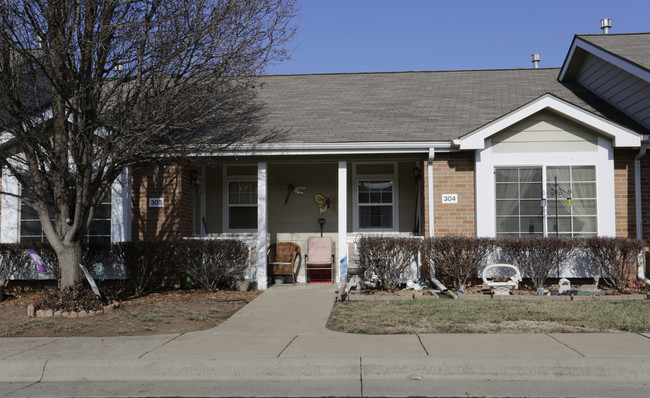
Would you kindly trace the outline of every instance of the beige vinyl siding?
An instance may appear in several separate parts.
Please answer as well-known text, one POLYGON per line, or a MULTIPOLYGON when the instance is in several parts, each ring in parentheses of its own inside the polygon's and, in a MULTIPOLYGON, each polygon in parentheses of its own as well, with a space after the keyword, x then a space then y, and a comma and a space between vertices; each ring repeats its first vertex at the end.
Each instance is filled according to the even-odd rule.
MULTIPOLYGON (((413 174, 413 170, 416 166, 415 162, 400 162, 399 165, 398 179, 399 183, 399 232, 411 232, 413 228, 415 215, 415 179, 413 174)), ((420 187, 420 194, 422 194, 422 184, 420 187)), ((422 169, 420 174, 423 175, 422 169)), ((422 225, 422 220, 419 221, 422 225)))
POLYGON ((492 138, 492 147, 494 152, 502 153, 539 152, 572 152, 597 151, 598 139, 596 135, 589 132, 580 126, 557 116, 550 112, 540 112, 514 125, 492 138))
POLYGON ((631 74, 616 67, 596 56, 589 54, 586 59, 580 71, 577 79, 580 84, 596 93, 646 127, 650 128, 650 84, 647 82, 631 74))
POLYGON ((210 235, 222 233, 223 231, 223 189, 222 166, 208 166, 206 169, 206 175, 203 187, 206 191, 205 196, 206 203, 205 207, 207 228, 210 235))

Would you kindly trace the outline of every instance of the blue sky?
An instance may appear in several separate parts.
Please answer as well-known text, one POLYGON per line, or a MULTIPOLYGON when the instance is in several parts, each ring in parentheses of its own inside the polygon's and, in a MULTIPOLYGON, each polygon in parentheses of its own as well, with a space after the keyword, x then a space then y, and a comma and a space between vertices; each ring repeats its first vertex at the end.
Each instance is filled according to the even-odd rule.
POLYGON ((288 74, 427 70, 526 68, 532 67, 531 53, 541 53, 540 67, 558 67, 562 65, 574 35, 578 33, 600 33, 600 19, 607 17, 612 18, 612 33, 650 32, 650 0, 563 0, 482 0, 303 0, 298 21, 299 31, 291 46, 296 48, 292 55, 293 61, 287 61, 269 68, 268 74, 288 74))

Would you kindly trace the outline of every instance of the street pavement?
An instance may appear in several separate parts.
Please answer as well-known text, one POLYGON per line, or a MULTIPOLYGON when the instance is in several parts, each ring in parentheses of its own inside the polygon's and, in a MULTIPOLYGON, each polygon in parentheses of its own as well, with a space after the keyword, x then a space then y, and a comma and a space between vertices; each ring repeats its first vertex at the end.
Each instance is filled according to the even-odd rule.
POLYGON ((650 335, 627 333, 605 334, 489 334, 361 335, 340 333, 325 329, 337 290, 330 284, 273 286, 220 325, 210 330, 189 333, 135 337, 0 338, 0 397, 39 396, 557 396, 601 396, 650 397, 650 335))

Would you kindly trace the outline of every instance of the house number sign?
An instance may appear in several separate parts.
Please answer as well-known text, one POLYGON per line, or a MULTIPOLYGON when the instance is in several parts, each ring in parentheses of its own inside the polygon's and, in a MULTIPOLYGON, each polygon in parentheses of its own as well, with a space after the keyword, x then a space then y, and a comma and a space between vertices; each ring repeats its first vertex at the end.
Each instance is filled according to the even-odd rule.
POLYGON ((164 198, 149 198, 149 207, 164 207, 164 198))
POLYGON ((445 204, 454 204, 458 203, 458 199, 457 194, 442 194, 442 203, 445 204))

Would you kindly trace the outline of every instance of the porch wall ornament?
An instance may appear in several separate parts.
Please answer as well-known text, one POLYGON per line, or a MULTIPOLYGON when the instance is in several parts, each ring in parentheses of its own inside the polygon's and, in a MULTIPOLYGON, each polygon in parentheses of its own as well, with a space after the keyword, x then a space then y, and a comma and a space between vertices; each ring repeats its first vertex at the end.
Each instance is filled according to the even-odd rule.
POLYGON ((334 207, 335 206, 335 202, 333 197, 326 197, 322 195, 318 194, 315 195, 315 200, 319 207, 319 210, 321 214, 325 212, 326 210, 334 207))
POLYGON ((299 195, 303 195, 306 188, 305 186, 295 186, 294 184, 290 184, 286 187, 288 192, 284 203, 287 204, 291 194, 292 193, 299 195))

